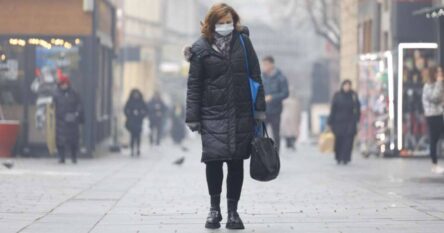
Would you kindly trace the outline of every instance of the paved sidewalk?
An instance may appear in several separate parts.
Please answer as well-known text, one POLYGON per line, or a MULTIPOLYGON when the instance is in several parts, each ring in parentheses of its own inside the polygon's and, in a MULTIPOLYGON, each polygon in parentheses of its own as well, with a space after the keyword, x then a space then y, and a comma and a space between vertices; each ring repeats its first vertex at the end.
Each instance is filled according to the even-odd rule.
MULTIPOLYGON (((204 167, 200 162, 199 141, 190 141, 190 152, 184 152, 168 143, 160 148, 145 148, 141 159, 131 159, 126 151, 119 155, 114 154, 96 159, 83 160, 77 165, 68 164, 63 166, 50 159, 18 159, 12 171, 0 167, 0 232, 53 233, 81 233, 85 232, 102 233, 126 233, 130 232, 169 233, 229 232, 223 226, 220 230, 208 231, 203 228, 209 202, 206 188, 204 167), (181 167, 171 164, 175 159, 186 155, 185 163, 181 167)), ((358 233, 374 232, 431 233, 442 233, 444 228, 444 176, 431 175, 429 160, 361 158, 355 155, 353 163, 348 166, 337 166, 331 156, 319 154, 313 146, 304 145, 296 152, 282 151, 282 172, 277 180, 267 183, 261 183, 251 180, 246 169, 244 190, 240 204, 240 212, 247 229, 243 232, 267 233, 308 232, 319 233, 327 232, 358 233)), ((222 208, 225 216, 226 206, 224 200, 222 208)))

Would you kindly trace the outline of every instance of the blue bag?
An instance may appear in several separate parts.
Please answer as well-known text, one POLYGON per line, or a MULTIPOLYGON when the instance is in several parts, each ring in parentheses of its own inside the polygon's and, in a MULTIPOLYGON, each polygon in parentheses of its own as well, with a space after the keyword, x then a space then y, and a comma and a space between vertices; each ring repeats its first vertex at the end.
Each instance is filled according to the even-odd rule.
MULTIPOLYGON (((244 51, 245 59, 245 67, 247 71, 249 80, 250 91, 251 95, 252 103, 252 109, 253 117, 255 114, 255 107, 260 86, 260 83, 256 82, 251 76, 250 70, 249 67, 248 55, 245 44, 244 40, 241 34, 238 36, 240 37, 240 41, 242 45, 244 51)), ((255 127, 255 131, 256 135, 261 135, 262 133, 262 125, 256 125, 255 127)))
POLYGON ((241 34, 238 36, 240 37, 240 41, 242 45, 244 52, 245 58, 245 66, 248 74, 250 90, 251 94, 252 102, 252 108, 253 114, 255 111, 255 106, 257 98, 257 96, 260 86, 260 84, 253 79, 251 78, 251 74, 249 68, 248 56, 246 48, 245 43, 241 34))

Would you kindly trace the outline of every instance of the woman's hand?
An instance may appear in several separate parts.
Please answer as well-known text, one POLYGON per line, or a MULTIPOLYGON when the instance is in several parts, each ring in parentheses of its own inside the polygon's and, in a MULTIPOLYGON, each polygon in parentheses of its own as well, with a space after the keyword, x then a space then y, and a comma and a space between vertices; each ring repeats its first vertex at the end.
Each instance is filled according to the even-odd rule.
POLYGON ((200 135, 201 133, 201 123, 197 122, 189 122, 191 123, 187 123, 187 125, 192 132, 196 132, 197 131, 200 135))

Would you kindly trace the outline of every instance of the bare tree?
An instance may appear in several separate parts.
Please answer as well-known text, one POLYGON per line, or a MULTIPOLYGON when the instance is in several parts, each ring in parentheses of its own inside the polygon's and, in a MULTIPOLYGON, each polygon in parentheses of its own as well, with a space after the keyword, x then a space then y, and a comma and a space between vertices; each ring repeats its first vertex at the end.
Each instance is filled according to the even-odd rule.
POLYGON ((312 28, 316 34, 328 41, 336 50, 340 50, 340 40, 341 42, 340 33, 340 0, 304 0, 306 1, 298 0, 275 0, 267 2, 273 19, 280 25, 295 27, 307 26, 312 28))
MULTIPOLYGON (((317 34, 327 40, 335 49, 339 50, 341 38, 340 33, 340 1, 336 0, 305 0, 305 5, 311 21, 317 34)), ((293 1, 299 1, 295 0, 293 1)))

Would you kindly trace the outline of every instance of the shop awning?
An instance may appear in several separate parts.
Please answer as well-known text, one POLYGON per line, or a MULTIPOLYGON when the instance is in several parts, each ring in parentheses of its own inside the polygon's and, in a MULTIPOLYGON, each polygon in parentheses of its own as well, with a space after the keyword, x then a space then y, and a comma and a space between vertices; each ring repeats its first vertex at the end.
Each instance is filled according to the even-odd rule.
POLYGON ((424 15, 428 18, 438 18, 444 16, 444 5, 440 5, 440 6, 427 7, 413 12, 413 15, 424 15))

